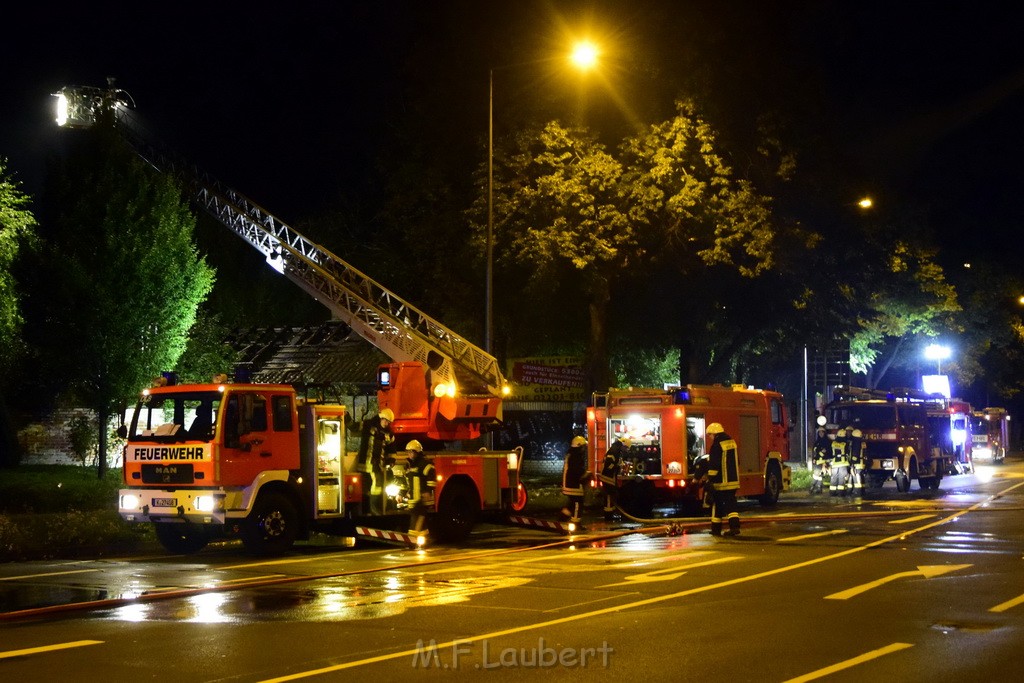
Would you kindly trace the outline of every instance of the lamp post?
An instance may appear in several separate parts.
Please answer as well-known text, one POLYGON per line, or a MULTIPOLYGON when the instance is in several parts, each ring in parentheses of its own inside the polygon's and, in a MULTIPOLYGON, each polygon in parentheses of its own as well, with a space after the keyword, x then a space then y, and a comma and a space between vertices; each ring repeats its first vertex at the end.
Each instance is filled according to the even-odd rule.
POLYGON ((941 364, 942 360, 948 358, 951 352, 949 347, 938 344, 930 344, 925 349, 925 357, 931 360, 935 360, 937 364, 937 374, 941 376, 941 364))
MULTIPOLYGON (((493 261, 494 239, 493 196, 493 174, 494 152, 493 136, 494 122, 494 78, 495 66, 489 69, 488 145, 488 180, 486 250, 485 316, 484 347, 488 353, 493 353, 493 261)), ((599 53, 598 47, 591 42, 580 42, 575 45, 569 59, 579 70, 586 70, 595 67, 599 53)))

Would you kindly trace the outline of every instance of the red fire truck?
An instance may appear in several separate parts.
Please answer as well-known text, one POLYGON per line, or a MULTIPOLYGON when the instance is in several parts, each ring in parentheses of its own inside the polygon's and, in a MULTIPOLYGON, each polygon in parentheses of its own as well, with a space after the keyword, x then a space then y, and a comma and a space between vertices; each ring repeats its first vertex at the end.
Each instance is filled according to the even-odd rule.
POLYGON ((703 493, 692 477, 694 458, 706 452, 705 430, 708 425, 717 421, 737 441, 740 470, 740 496, 758 497, 764 505, 775 505, 780 493, 790 487, 789 446, 790 426, 781 394, 772 391, 725 385, 689 385, 674 389, 613 389, 606 393, 594 394, 587 416, 589 459, 591 471, 600 472, 605 453, 617 438, 628 437, 631 443, 615 483, 619 507, 632 516, 647 517, 659 502, 673 502, 694 510, 703 498, 703 493))
POLYGON ((898 492, 908 492, 913 480, 917 480, 922 489, 937 489, 944 475, 949 472, 956 457, 951 430, 953 422, 948 401, 940 396, 911 389, 875 390, 853 387, 838 387, 835 391, 835 400, 825 407, 826 428, 833 439, 839 430, 849 427, 860 430, 865 446, 865 484, 869 487, 880 487, 889 479, 895 479, 898 492), (950 443, 947 449, 942 442, 948 438, 950 443))
MULTIPOLYGON (((344 406, 316 404, 299 398, 293 387, 219 382, 210 385, 166 386, 145 391, 125 436, 125 489, 120 490, 120 514, 130 521, 155 523, 160 540, 172 551, 196 550, 217 534, 238 532, 248 547, 257 552, 279 552, 312 529, 350 525, 367 516, 369 504, 345 449, 344 406), (202 431, 196 420, 215 424, 211 431, 202 431)), ((121 134, 142 158, 161 171, 176 173, 197 204, 265 256, 268 264, 326 306, 334 315, 393 360, 378 369, 378 405, 394 412, 391 430, 400 448, 414 438, 439 446, 475 439, 501 422, 502 397, 509 391, 495 358, 237 192, 148 143, 123 116, 125 101, 119 89, 68 87, 58 93, 58 120, 70 127, 91 127, 102 112, 113 113, 121 134)), ((465 534, 482 508, 522 509, 526 493, 518 479, 520 451, 453 453, 444 450, 433 454, 438 477, 434 514, 445 536, 465 534)), ((402 490, 395 483, 391 512, 401 510, 402 490)))
POLYGON ((1010 416, 1005 408, 989 407, 982 410, 973 412, 971 416, 973 449, 973 457, 980 461, 988 461, 994 463, 1002 463, 1005 458, 1009 444, 1009 426, 1010 416))
MULTIPOLYGON (((239 536, 248 550, 258 554, 280 553, 315 531, 352 534, 356 524, 395 525, 407 521, 401 453, 391 468, 379 511, 372 514, 369 496, 353 450, 346 448, 346 407, 304 399, 291 386, 223 382, 215 384, 158 386, 144 391, 125 436, 124 478, 127 487, 119 492, 119 513, 130 522, 154 522, 158 539, 171 552, 196 552, 216 537, 239 536)), ((480 511, 518 508, 514 495, 524 495, 518 484, 519 450, 504 452, 442 452, 431 455, 436 469, 436 501, 431 527, 443 539, 459 538, 468 533, 480 511)))

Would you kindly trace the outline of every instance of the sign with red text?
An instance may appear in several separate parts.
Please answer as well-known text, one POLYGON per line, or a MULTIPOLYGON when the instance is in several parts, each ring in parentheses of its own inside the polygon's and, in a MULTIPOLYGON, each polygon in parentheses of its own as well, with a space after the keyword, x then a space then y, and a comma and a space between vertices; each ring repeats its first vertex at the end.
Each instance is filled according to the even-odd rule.
POLYGON ((509 359, 507 375, 514 385, 512 399, 519 401, 566 401, 577 402, 585 400, 584 389, 584 376, 581 357, 542 357, 509 359))

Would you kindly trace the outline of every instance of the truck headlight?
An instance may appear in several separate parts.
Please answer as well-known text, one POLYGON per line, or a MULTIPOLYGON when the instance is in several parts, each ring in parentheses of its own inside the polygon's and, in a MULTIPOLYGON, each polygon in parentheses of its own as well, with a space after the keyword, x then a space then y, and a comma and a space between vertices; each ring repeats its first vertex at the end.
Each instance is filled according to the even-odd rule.
POLYGON ((120 509, 133 511, 141 509, 141 499, 136 494, 126 494, 121 496, 120 501, 120 509))
POLYGON ((216 498, 212 495, 202 495, 196 497, 194 500, 193 505, 196 511, 201 512, 212 512, 216 506, 216 498))

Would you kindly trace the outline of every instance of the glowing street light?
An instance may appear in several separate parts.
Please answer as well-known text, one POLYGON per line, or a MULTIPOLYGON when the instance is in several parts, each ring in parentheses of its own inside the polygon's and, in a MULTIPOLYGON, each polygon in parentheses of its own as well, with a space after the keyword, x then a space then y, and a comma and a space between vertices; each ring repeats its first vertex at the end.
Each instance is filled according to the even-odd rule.
POLYGON ((936 361, 937 365, 937 374, 941 375, 941 364, 942 360, 949 358, 951 354, 951 349, 947 346, 936 344, 930 344, 924 349, 924 354, 927 359, 936 361))
MULTIPOLYGON (((494 152, 493 136, 494 118, 494 66, 489 71, 489 107, 488 138, 488 212, 486 242, 486 284, 485 289, 486 305, 485 316, 484 349, 489 353, 493 353, 493 251, 494 245, 493 192, 493 174, 494 152)), ((576 44, 570 56, 570 61, 581 70, 587 70, 595 67, 600 52, 595 44, 585 41, 576 44)))
POLYGON ((592 43, 588 41, 584 41, 576 44, 570 58, 575 65, 582 70, 590 69, 596 65, 599 54, 597 47, 592 43))
POLYGON ((869 209, 873 207, 873 200, 869 197, 864 197, 857 202, 857 205, 862 209, 869 209))

